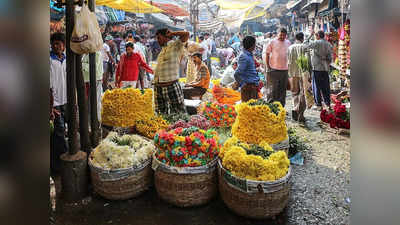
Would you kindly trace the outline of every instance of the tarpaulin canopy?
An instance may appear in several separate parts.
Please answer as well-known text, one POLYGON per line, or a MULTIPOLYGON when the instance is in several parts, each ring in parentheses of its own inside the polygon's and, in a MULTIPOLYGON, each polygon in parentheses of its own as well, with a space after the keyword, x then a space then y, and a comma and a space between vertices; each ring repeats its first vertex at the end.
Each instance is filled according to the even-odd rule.
POLYGON ((107 6, 111 8, 122 10, 127 12, 138 13, 160 13, 164 11, 154 6, 147 3, 142 0, 96 0, 96 5, 102 5, 107 6))
POLYGON ((222 9, 228 10, 231 9, 248 9, 248 8, 256 5, 262 2, 261 0, 216 0, 215 3, 222 9))
POLYGON ((147 0, 147 3, 151 4, 161 9, 167 14, 171 15, 172 16, 189 16, 189 14, 185 9, 181 8, 178 6, 174 4, 167 3, 163 3, 149 2, 147 0))

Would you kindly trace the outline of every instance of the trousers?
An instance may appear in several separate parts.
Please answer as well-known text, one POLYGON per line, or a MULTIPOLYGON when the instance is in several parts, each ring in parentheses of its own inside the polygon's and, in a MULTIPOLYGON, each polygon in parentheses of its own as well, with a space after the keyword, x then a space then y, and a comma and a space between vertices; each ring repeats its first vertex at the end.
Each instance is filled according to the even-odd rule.
POLYGON ((286 101, 286 93, 288 81, 288 71, 286 70, 272 70, 274 71, 269 71, 267 74, 267 89, 268 87, 267 101, 270 102, 279 101, 282 105, 284 108, 286 101))
POLYGON ((330 106, 330 88, 329 75, 327 71, 313 71, 312 78, 312 86, 315 104, 318 106, 322 106, 322 99, 323 97, 324 103, 328 106, 330 106), (321 97, 322 94, 322 98, 321 97))

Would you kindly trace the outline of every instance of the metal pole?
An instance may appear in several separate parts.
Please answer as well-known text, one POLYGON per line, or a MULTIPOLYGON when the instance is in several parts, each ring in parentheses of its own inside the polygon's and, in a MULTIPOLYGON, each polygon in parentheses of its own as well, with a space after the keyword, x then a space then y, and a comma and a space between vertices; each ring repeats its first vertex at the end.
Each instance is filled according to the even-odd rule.
POLYGON ((74 24, 74 12, 75 8, 73 0, 67 0, 66 3, 66 56, 66 62, 67 84, 67 97, 68 105, 67 103, 68 111, 68 118, 69 116, 68 125, 68 134, 69 150, 69 154, 72 155, 76 154, 79 150, 77 135, 77 110, 76 87, 75 65, 76 55, 72 51, 70 47, 70 42, 74 24))
MULTIPOLYGON (((96 53, 90 53, 89 56, 89 66, 90 86, 89 97, 90 107, 91 117, 90 115, 91 123, 91 139, 92 147, 94 148, 99 144, 100 138, 100 128, 97 107, 97 94, 96 73, 96 53)), ((88 0, 88 5, 89 9, 93 12, 95 12, 95 0, 88 0)))

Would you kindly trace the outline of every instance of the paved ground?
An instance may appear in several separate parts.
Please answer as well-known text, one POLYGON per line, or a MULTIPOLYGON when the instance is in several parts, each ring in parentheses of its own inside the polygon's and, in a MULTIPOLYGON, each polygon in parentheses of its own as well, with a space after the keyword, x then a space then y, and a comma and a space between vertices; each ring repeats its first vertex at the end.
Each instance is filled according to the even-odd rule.
MULTIPOLYGON (((312 149, 304 153, 305 161, 304 166, 293 166, 293 174, 290 201, 286 210, 274 220, 264 220, 258 221, 246 219, 235 215, 227 208, 219 196, 210 203, 204 206, 190 209, 182 209, 171 206, 158 198, 154 188, 137 198, 125 201, 109 201, 101 198, 94 193, 80 204, 66 206, 59 201, 55 211, 51 212, 51 223, 59 225, 104 225, 108 224, 125 225, 133 224, 148 225, 220 225, 225 224, 229 225, 288 224, 330 224, 334 225, 349 224, 350 210, 350 136, 339 135, 333 130, 319 124, 319 115, 317 111, 310 110, 306 114, 307 121, 306 126, 301 126, 288 119, 288 126, 296 129, 297 134, 305 139, 312 149)), ((291 96, 288 97, 287 111, 291 112, 291 96)))

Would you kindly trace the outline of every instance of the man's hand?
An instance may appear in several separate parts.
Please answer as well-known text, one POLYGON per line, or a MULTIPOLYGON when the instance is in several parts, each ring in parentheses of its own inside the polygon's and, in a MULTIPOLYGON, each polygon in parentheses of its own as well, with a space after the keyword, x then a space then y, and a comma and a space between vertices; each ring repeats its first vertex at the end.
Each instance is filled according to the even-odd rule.
POLYGON ((58 109, 52 108, 52 110, 50 114, 50 120, 54 120, 56 116, 60 116, 60 114, 61 116, 60 111, 56 110, 58 109))

